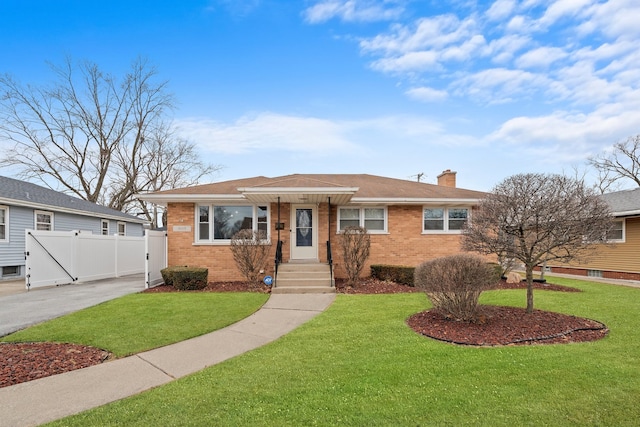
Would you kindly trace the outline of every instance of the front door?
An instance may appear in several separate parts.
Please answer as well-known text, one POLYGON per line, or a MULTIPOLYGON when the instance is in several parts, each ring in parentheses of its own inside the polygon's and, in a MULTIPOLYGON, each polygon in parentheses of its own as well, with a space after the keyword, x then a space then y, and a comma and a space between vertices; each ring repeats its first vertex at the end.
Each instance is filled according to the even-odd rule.
POLYGON ((317 229, 317 209, 316 205, 292 205, 291 232, 291 259, 295 260, 311 259, 318 260, 317 229))

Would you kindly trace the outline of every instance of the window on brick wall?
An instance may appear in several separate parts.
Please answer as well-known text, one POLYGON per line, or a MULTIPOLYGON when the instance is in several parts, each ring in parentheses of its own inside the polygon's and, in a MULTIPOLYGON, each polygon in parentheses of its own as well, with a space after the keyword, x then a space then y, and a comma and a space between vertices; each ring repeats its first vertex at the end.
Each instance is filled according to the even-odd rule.
POLYGON ((199 205, 196 211, 197 232, 196 241, 202 243, 230 243, 231 238, 239 231, 243 229, 248 229, 260 232, 264 232, 269 240, 269 207, 257 205, 199 205))
POLYGON ((463 226, 469 219, 470 208, 450 207, 425 207, 423 211, 423 233, 461 233, 463 226))
POLYGON ((338 231, 341 231, 350 226, 360 226, 366 228, 369 233, 383 233, 387 231, 387 211, 385 207, 342 207, 338 209, 338 231))

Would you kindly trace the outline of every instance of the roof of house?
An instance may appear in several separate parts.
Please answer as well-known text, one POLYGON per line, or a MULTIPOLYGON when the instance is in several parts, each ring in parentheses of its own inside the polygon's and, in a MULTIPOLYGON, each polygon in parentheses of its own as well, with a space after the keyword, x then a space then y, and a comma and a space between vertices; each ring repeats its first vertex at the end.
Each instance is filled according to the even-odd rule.
POLYGON ((602 197, 609 205, 613 214, 616 216, 623 216, 636 215, 640 214, 640 188, 626 190, 603 194, 602 197))
POLYGON ((194 186, 158 192, 139 196, 144 200, 160 203, 187 201, 223 200, 243 200, 255 202, 273 202, 279 198, 283 202, 311 203, 324 202, 330 197, 333 204, 350 203, 446 203, 473 203, 485 196, 484 192, 365 174, 294 174, 270 178, 262 176, 194 186))
POLYGON ((108 219, 125 220, 129 222, 144 223, 149 222, 134 216, 103 206, 84 200, 28 182, 2 176, 0 176, 0 204, 18 205, 23 206, 33 207, 38 209, 60 211, 108 219))

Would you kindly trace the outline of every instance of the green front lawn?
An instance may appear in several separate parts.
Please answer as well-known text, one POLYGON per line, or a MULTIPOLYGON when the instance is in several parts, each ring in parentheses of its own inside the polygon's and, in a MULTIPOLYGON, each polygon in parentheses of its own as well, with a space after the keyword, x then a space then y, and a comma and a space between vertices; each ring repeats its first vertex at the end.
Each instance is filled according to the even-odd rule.
POLYGON ((268 294, 252 293, 188 293, 139 293, 126 296, 28 328, 2 338, 2 341, 15 342, 35 342, 44 341, 83 344, 107 350, 118 357, 122 357, 192 338, 222 328, 248 316, 259 309, 267 300, 268 294))
MULTIPOLYGON (((414 333, 404 322, 408 316, 429 307, 424 294, 372 295, 340 295, 327 311, 286 336, 261 348, 153 390, 58 422, 53 425, 216 425, 225 426, 248 425, 282 426, 323 425, 387 426, 446 425, 596 425, 611 426, 638 425, 640 411, 640 289, 553 278, 553 282, 582 288, 584 293, 535 292, 536 308, 557 311, 596 319, 607 324, 611 331, 609 337, 596 342, 575 344, 478 348, 457 346, 425 338, 414 333)), ((486 291, 481 303, 525 306, 525 290, 486 291)))

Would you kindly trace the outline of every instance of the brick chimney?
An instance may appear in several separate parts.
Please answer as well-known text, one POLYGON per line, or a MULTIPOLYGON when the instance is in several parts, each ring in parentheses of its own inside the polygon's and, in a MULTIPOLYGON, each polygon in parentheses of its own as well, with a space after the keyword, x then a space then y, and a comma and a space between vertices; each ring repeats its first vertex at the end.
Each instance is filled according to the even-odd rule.
POLYGON ((444 171, 437 177, 437 184, 441 186, 443 186, 455 188, 456 186, 456 173, 458 172, 453 171, 453 172, 449 169, 448 169, 444 171))

